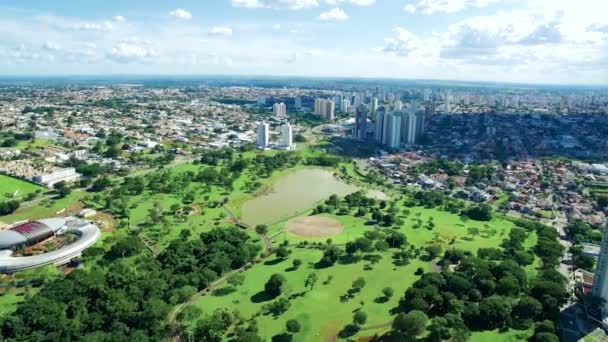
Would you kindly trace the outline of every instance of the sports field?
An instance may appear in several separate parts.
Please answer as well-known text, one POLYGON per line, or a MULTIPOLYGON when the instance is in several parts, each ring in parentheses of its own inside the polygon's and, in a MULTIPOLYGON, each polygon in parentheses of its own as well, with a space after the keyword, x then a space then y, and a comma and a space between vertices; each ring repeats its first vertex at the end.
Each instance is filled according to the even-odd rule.
POLYGON ((27 194, 32 193, 39 191, 43 192, 46 190, 45 188, 23 180, 15 178, 0 174, 0 200, 15 199, 20 199, 24 198, 27 194))

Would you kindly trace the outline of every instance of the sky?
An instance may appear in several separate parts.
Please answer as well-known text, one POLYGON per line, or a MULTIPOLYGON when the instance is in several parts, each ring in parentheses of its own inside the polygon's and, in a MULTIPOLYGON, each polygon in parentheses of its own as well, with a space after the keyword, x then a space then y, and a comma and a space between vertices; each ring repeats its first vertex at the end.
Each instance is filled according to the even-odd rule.
POLYGON ((430 79, 530 83, 608 85, 608 0, 120 0, 3 0, 0 4, 0 75, 10 76, 19 75, 258 75, 430 79))

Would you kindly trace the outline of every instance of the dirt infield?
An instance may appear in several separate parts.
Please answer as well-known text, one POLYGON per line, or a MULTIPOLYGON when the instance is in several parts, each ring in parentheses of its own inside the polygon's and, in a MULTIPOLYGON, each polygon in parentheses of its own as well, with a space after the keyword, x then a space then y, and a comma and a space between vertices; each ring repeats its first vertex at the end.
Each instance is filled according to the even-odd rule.
POLYGON ((334 236, 343 231, 343 225, 337 220, 328 217, 320 216, 306 216, 304 217, 299 217, 292 219, 287 223, 286 228, 287 231, 296 235, 309 238, 328 237, 334 236))

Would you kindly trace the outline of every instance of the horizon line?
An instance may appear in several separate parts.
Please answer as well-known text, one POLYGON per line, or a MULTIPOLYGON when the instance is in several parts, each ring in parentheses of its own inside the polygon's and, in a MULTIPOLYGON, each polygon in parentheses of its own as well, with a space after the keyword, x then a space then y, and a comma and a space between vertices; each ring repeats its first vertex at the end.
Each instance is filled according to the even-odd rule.
POLYGON ((221 77, 244 78, 275 78, 279 79, 292 78, 313 80, 318 79, 333 80, 390 81, 429 82, 439 82, 474 83, 501 85, 547 86, 554 87, 577 87, 600 88, 608 88, 608 83, 551 83, 541 82, 537 83, 518 81, 497 81, 475 80, 427 78, 380 77, 364 76, 318 76, 267 74, 227 74, 219 73, 215 74, 211 73, 191 74, 153 74, 135 73, 131 74, 125 73, 107 74, 84 73, 80 74, 0 74, 0 81, 8 79, 17 79, 72 78, 126 78, 151 78, 155 77, 182 78, 221 77))

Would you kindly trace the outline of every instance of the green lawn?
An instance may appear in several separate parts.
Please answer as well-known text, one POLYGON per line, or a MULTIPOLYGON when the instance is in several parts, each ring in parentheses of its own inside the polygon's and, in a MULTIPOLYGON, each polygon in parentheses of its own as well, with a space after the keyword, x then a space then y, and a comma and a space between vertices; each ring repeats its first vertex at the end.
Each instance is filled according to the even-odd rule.
POLYGON ((6 315, 13 313, 16 309, 18 304, 24 301, 25 298, 22 292, 9 291, 9 292, 0 295, 0 319, 6 315))
POLYGON ((15 178, 0 174, 0 200, 15 199, 22 199, 28 194, 38 191, 44 192, 46 190, 45 188, 23 180, 15 178))
POLYGON ((52 217, 59 215, 62 211, 78 204, 85 194, 83 191, 73 191, 71 194, 64 198, 47 200, 41 202, 34 206, 25 208, 21 208, 11 215, 4 216, 0 216, 1 221, 8 223, 25 220, 33 220, 52 217))
POLYGON ((489 341, 494 342, 509 342, 524 341, 528 339, 531 335, 531 331, 523 331, 511 329, 505 332, 501 332, 497 330, 480 332, 474 332, 469 339, 469 342, 485 342, 489 341))
POLYGON ((323 269, 315 269, 314 264, 321 258, 322 252, 315 249, 304 249, 292 248, 293 254, 287 259, 279 262, 271 256, 267 262, 258 264, 245 273, 246 277, 243 285, 239 286, 237 291, 223 295, 212 294, 198 300, 195 305, 205 314, 211 313, 214 309, 225 307, 237 310, 245 317, 250 317, 259 312, 263 305, 271 301, 263 301, 264 297, 262 291, 265 283, 272 274, 280 273, 286 276, 288 284, 288 296, 296 296, 291 301, 291 308, 285 313, 277 318, 261 315, 258 320, 261 335, 266 340, 277 334, 285 331, 285 322, 290 319, 296 319, 302 324, 302 331, 296 335, 294 341, 321 341, 330 336, 335 336, 344 326, 352 321, 353 311, 362 308, 368 315, 367 327, 381 326, 379 328, 361 332, 360 336, 370 335, 385 332, 392 319, 389 309, 396 307, 400 296, 418 277, 413 274, 419 266, 428 271, 429 264, 416 260, 404 267, 394 267, 389 253, 385 253, 381 261, 370 270, 363 269, 370 262, 362 261, 354 264, 338 265, 323 269), (352 283, 357 277, 365 277, 367 284, 355 298, 342 303, 340 297, 346 294, 352 283), (395 295, 387 303, 376 303, 375 299, 380 298, 382 289, 387 286, 394 287, 395 295), (305 288, 305 279, 311 272, 317 272, 319 280, 312 292, 305 288), (303 263, 299 270, 289 271, 294 258, 302 259, 303 263), (334 277, 330 284, 322 284, 330 275, 334 277))

